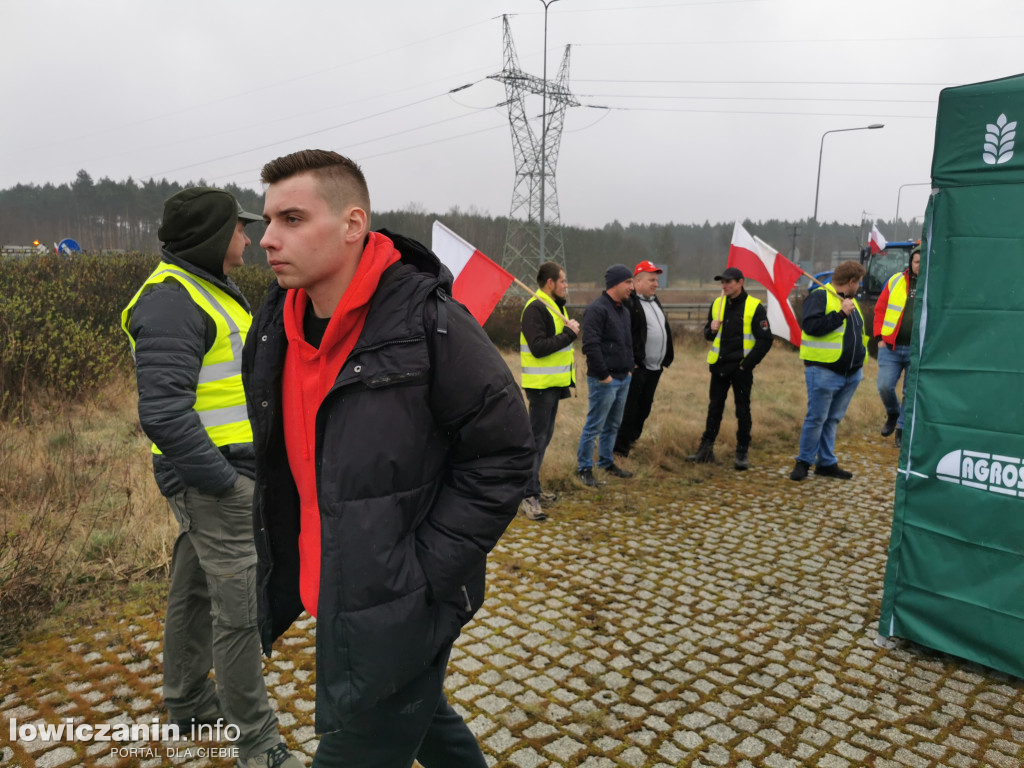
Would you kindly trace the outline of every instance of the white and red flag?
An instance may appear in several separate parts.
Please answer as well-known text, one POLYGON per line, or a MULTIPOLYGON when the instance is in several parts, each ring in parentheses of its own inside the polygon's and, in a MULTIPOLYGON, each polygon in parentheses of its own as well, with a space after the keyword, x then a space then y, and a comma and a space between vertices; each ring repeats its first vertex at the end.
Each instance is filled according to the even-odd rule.
POLYGON ((454 276, 452 294, 455 299, 464 305, 482 326, 515 278, 469 243, 436 220, 432 229, 432 250, 454 276))
POLYGON ((739 268, 745 278, 758 282, 767 289, 767 316, 774 335, 787 339, 796 346, 800 346, 801 330, 792 306, 789 301, 789 295, 798 280, 804 273, 801 268, 781 255, 776 249, 749 233, 740 223, 736 221, 729 252, 727 266, 739 268))
POLYGON ((869 238, 869 247, 871 255, 879 253, 885 249, 887 245, 887 241, 879 231, 876 225, 873 225, 869 238))

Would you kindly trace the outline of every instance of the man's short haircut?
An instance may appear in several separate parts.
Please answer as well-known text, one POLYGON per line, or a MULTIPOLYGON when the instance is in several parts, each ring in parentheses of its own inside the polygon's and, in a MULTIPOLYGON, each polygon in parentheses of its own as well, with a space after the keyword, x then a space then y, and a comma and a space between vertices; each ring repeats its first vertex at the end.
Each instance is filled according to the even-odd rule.
POLYGON ((859 281, 865 274, 865 268, 858 262, 853 260, 849 260, 840 263, 835 269, 833 273, 832 282, 837 285, 844 285, 856 279, 859 281))
POLYGON ((347 206, 354 204, 366 211, 368 221, 370 216, 370 202, 368 188, 365 177, 359 166, 349 158, 336 152, 324 150, 303 150, 271 160, 262 168, 261 183, 271 185, 303 173, 310 173, 318 180, 321 194, 333 212, 338 213, 347 206))
POLYGON ((551 279, 557 282, 563 269, 559 264, 551 261, 546 261, 540 265, 537 275, 537 282, 539 287, 543 288, 549 279, 551 279))

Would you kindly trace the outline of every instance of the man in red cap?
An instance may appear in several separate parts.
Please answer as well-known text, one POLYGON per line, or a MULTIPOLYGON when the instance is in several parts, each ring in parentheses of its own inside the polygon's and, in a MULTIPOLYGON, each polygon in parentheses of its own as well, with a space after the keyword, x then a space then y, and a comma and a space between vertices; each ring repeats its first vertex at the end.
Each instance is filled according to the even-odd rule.
POLYGON ((626 457, 641 434, 645 422, 650 413, 654 397, 663 369, 670 366, 674 357, 672 334, 666 315, 656 295, 660 275, 664 271, 650 261, 642 261, 636 265, 633 274, 634 290, 626 304, 630 312, 631 328, 635 366, 621 423, 614 448, 615 453, 626 457))
POLYGON ((742 471, 749 467, 748 453, 752 425, 750 402, 754 368, 764 357, 772 346, 773 338, 764 305, 745 291, 743 273, 735 267, 729 267, 713 279, 721 282, 722 294, 711 305, 704 331, 705 339, 713 342, 707 358, 711 377, 706 427, 697 450, 687 460, 699 463, 714 462, 713 446, 717 437, 729 389, 732 388, 737 419, 736 448, 734 468, 742 471))

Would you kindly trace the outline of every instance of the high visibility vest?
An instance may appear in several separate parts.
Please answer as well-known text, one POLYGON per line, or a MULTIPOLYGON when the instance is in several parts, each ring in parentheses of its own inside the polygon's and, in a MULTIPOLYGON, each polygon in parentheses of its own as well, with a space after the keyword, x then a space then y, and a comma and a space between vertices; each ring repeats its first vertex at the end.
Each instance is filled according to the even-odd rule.
MULTIPOLYGON (((745 304, 743 318, 743 357, 747 356, 755 345, 755 338, 752 332, 753 317, 756 309, 762 303, 757 299, 747 294, 745 304)), ((707 362, 712 365, 719 360, 722 331, 724 329, 720 326, 707 357, 707 362)), ((724 316, 726 298, 724 295, 716 298, 712 305, 712 319, 717 319, 722 323, 724 316)))
MULTIPOLYGON (((843 341, 847 321, 844 317, 843 324, 833 331, 823 336, 811 336, 806 331, 802 331, 799 358, 814 362, 830 363, 838 361, 842 355, 843 341)), ((814 290, 826 290, 826 313, 837 312, 841 311, 842 301, 832 284, 825 284, 824 289, 819 288, 814 290)), ((864 318, 856 299, 852 299, 856 311, 861 318, 862 328, 862 343, 867 351, 869 337, 864 331, 864 318)))
POLYGON ((901 272, 891 277, 888 282, 888 301, 883 318, 881 335, 884 341, 889 344, 894 344, 901 318, 905 309, 908 295, 908 283, 905 273, 901 272))
MULTIPOLYGON (((565 347, 545 357, 537 358, 531 354, 525 337, 521 329, 520 338, 520 353, 522 369, 522 387, 529 389, 543 389, 570 386, 574 385, 574 351, 571 343, 565 347)), ((562 332, 568 319, 564 309, 557 306, 552 298, 542 291, 538 290, 533 298, 528 301, 524 307, 523 313, 529 305, 536 301, 541 301, 553 318, 556 335, 562 332)))
MULTIPOLYGON (((233 444, 252 443, 253 435, 248 417, 241 375, 242 349, 253 317, 235 298, 214 284, 170 263, 161 262, 121 313, 121 326, 129 338, 134 357, 136 342, 128 330, 134 307, 142 293, 148 286, 174 279, 187 291, 194 302, 216 325, 216 338, 204 356, 199 374, 194 409, 212 442, 218 447, 233 444)), ((160 449, 154 444, 151 449, 154 454, 161 454, 160 449)))

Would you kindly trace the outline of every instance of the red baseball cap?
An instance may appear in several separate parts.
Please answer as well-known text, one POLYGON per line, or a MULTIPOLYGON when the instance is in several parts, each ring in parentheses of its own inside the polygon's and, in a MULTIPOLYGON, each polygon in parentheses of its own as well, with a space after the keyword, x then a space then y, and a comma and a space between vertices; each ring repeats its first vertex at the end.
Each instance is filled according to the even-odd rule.
POLYGON ((650 261, 641 261, 636 266, 633 272, 634 276, 642 272, 646 272, 658 274, 662 274, 663 270, 650 261))

